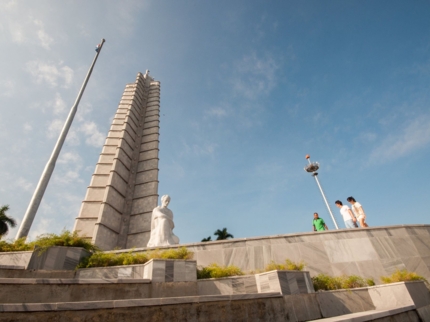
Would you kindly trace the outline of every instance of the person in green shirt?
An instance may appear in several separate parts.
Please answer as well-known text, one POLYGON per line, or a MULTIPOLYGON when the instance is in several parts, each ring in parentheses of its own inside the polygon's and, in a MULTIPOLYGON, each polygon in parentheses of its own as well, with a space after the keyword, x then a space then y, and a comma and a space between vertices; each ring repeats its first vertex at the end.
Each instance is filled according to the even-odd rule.
POLYGON ((314 214, 313 227, 313 231, 321 231, 328 230, 328 228, 323 219, 321 218, 319 218, 318 213, 315 212, 314 214))

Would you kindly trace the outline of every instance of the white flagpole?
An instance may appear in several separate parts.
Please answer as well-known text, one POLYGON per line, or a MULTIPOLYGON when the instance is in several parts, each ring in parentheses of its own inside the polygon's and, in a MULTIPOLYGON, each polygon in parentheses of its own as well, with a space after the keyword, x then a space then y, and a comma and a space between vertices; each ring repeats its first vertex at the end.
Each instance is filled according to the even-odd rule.
POLYGON ((100 44, 96 47, 96 54, 80 90, 75 102, 70 111, 50 158, 45 167, 28 207, 15 239, 26 237, 28 234, 43 196, 52 174, 58 157, 67 135, 78 107, 79 103, 87 84, 93 70, 95 64, 103 46, 105 39, 102 39, 100 44))

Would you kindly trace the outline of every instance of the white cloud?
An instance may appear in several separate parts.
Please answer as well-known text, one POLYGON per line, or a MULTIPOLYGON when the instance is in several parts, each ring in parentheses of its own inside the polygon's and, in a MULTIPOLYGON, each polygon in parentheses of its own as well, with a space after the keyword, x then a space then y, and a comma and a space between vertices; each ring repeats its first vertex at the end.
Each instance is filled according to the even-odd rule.
POLYGON ((30 123, 27 122, 23 124, 23 129, 25 133, 27 133, 31 132, 33 128, 30 123))
POLYGON ((66 104, 59 93, 56 93, 56 97, 55 98, 50 104, 53 108, 54 114, 57 115, 62 114, 66 109, 66 104))
POLYGON ((40 45, 44 48, 46 49, 50 49, 50 46, 53 42, 53 38, 48 35, 44 29, 44 27, 43 23, 39 20, 34 20, 34 24, 40 28, 37 32, 38 39, 40 40, 40 45))
POLYGON ((208 111, 207 114, 212 116, 221 117, 228 115, 226 109, 219 107, 216 108, 213 108, 208 111))
POLYGON ((255 99, 260 96, 269 94, 277 84, 277 70, 280 68, 279 65, 272 57, 268 56, 264 58, 260 58, 254 53, 245 57, 235 66, 233 74, 232 81, 235 94, 242 96, 248 99, 255 99))
POLYGON ((30 182, 21 177, 20 177, 16 180, 15 184, 18 188, 23 189, 25 191, 33 191, 33 184, 30 182))
POLYGON ((200 144, 202 145, 196 144, 190 145, 184 142, 183 143, 184 148, 183 151, 184 151, 183 155, 200 156, 213 156, 217 147, 217 144, 213 143, 208 143, 200 144))
POLYGON ((64 125, 64 121, 59 119, 54 119, 49 125, 47 129, 47 137, 50 138, 58 137, 59 133, 60 133, 64 125))
POLYGON ((409 123, 404 129, 396 132, 402 132, 398 134, 391 135, 384 139, 370 154, 370 163, 381 163, 399 158, 419 149, 429 144, 430 142, 430 117, 426 115, 417 118, 409 123))
POLYGON ((81 167, 82 163, 82 158, 75 152, 68 152, 60 154, 58 161, 59 164, 71 164, 69 163, 80 165, 81 167))
POLYGON ((74 71, 70 67, 66 66, 58 66, 58 67, 53 64, 49 64, 41 61, 31 61, 26 64, 27 70, 36 80, 36 83, 46 83, 52 87, 57 87, 59 82, 63 80, 63 87, 67 88, 71 85, 73 78, 74 71))
POLYGON ((85 141, 88 145, 96 147, 100 147, 104 144, 105 136, 98 130, 97 125, 93 122, 86 122, 81 125, 80 130, 82 132, 87 136, 86 141, 85 141))

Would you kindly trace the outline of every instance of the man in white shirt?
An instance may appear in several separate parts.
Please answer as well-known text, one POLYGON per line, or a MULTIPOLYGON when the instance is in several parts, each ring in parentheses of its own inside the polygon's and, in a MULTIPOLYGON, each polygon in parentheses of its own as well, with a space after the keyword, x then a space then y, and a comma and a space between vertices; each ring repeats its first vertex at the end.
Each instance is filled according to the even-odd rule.
POLYGON ((340 212, 343 218, 346 228, 356 228, 358 227, 356 222, 357 220, 356 218, 347 205, 343 205, 341 201, 337 200, 335 203, 338 208, 340 208, 340 212))
POLYGON ((363 228, 368 227, 368 225, 366 222, 366 215, 361 204, 358 202, 351 196, 352 197, 348 197, 347 200, 350 204, 351 202, 351 207, 353 212, 360 224, 360 227, 363 228))

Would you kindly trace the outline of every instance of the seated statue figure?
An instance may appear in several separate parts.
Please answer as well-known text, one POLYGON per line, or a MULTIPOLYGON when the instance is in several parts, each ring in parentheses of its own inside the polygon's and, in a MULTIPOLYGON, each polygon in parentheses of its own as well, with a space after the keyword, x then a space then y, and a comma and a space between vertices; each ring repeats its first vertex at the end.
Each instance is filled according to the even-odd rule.
POLYGON ((167 207, 171 199, 168 195, 163 195, 161 198, 161 205, 153 209, 151 223, 151 232, 150 239, 146 247, 152 247, 174 245, 179 244, 179 238, 172 233, 173 227, 174 229, 173 215, 172 211, 169 209, 167 207))

